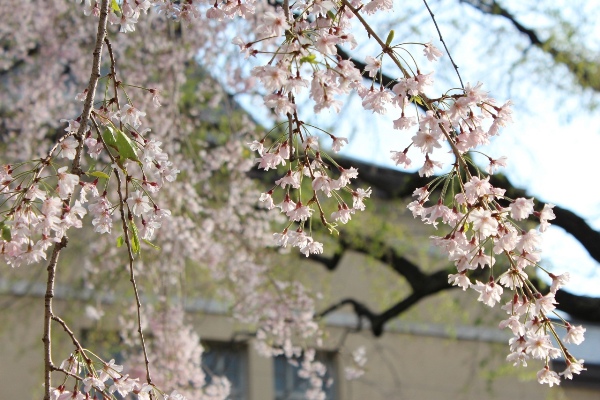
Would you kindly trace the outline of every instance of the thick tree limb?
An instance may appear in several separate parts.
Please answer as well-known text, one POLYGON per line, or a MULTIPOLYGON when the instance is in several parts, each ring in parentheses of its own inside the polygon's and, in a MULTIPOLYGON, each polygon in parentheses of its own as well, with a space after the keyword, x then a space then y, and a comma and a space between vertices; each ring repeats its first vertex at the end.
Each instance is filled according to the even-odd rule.
MULTIPOLYGON (((337 310, 346 305, 351 305, 358 319, 357 329, 361 329, 363 320, 369 321, 370 328, 374 336, 381 336, 387 323, 407 310, 424 298, 439 292, 457 288, 448 283, 448 274, 453 267, 449 267, 427 275, 416 265, 402 256, 398 250, 381 242, 376 242, 375 247, 379 248, 374 257, 385 264, 408 281, 412 290, 410 294, 390 307, 379 313, 373 311, 367 306, 354 298, 346 298, 336 303, 319 313, 317 317, 323 317, 337 310)), ((556 295, 558 309, 578 319, 591 322, 600 322, 600 298, 582 296, 559 290, 556 295)), ((349 240, 342 236, 341 243, 343 249, 357 251, 364 254, 369 254, 375 240, 369 238, 362 238, 358 240, 349 240)), ((336 261, 322 256, 310 258, 316 261, 322 262, 329 270, 331 265, 336 265, 339 259, 336 254, 336 261)), ((483 280, 488 271, 482 269, 478 269, 472 272, 471 279, 483 280)), ((547 292, 547 286, 534 278, 535 285, 543 292, 547 292)))
POLYGON ((559 290, 556 294, 555 298, 558 303, 557 308, 580 320, 594 322, 600 322, 600 298, 577 295, 567 292, 563 290, 559 290))
MULTIPOLYGON (((414 190, 427 184, 430 180, 418 176, 416 173, 407 173, 389 168, 375 166, 361 161, 340 158, 336 160, 342 167, 347 168, 354 166, 360 170, 359 179, 373 187, 375 196, 392 199, 411 196, 414 190)), ((577 239, 597 262, 600 262, 600 233, 592 228, 585 220, 569 210, 557 206, 553 209, 556 217, 551 223, 560 227, 577 239)), ((494 186, 506 189, 506 195, 511 198, 528 197, 525 190, 514 187, 507 178, 501 175, 492 175, 490 181, 494 186)))
POLYGON ((584 88, 589 88, 595 91, 600 91, 600 66, 597 60, 587 58, 584 54, 578 53, 571 48, 567 52, 558 48, 549 40, 542 40, 536 32, 520 23, 515 16, 495 0, 458 0, 471 6, 485 14, 503 17, 518 31, 527 37, 531 45, 535 46, 550 55, 553 59, 555 63, 564 65, 575 77, 580 86, 584 88))
POLYGON ((362 237, 358 240, 349 240, 349 236, 341 232, 339 239, 340 245, 345 249, 349 249, 367 254, 380 261, 386 264, 398 274, 404 276, 414 292, 425 290, 427 285, 427 275, 421 271, 419 267, 406 258, 401 255, 398 250, 386 244, 382 241, 371 237, 362 237))

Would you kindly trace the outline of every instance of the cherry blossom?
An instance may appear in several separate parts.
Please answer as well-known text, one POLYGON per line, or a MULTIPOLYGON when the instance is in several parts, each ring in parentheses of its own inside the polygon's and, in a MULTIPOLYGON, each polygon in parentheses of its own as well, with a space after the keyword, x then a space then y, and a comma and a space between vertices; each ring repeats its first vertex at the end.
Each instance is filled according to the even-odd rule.
MULTIPOLYGON (((104 235, 91 250, 103 265, 86 265, 85 274, 105 277, 122 267, 122 243, 127 242, 131 278, 159 262, 141 256, 139 238, 160 241, 170 262, 156 267, 168 299, 180 295, 172 281, 183 275, 189 259, 201 259, 214 282, 226 282, 223 297, 232 301, 234 317, 255 327, 257 348, 265 355, 300 356, 302 348, 295 338, 319 338, 312 297, 300 283, 265 279, 269 267, 259 262, 267 241, 297 248, 305 257, 325 251, 312 226, 318 222, 331 232, 368 206, 371 189, 355 187, 358 169, 341 167, 319 144, 319 137, 331 138, 331 152, 339 152, 350 140, 313 125, 308 115, 326 110, 338 112, 350 94, 357 93, 362 107, 378 115, 400 115, 389 128, 410 131, 404 151, 392 151, 392 161, 404 167, 411 166, 410 151, 424 154, 425 161, 418 174, 433 180, 414 194, 416 200, 407 205, 414 217, 446 231, 432 241, 457 266, 457 273, 449 274, 448 283, 480 293, 478 300, 494 308, 506 289, 514 298, 503 306, 509 316, 498 325, 513 332, 507 361, 525 365, 527 360, 565 357, 567 368, 561 375, 568 379, 584 370, 582 361, 570 356, 563 343, 581 344, 585 328, 551 321, 557 291, 568 282, 568 274, 552 275, 550 293, 540 292, 528 281, 528 274, 541 265, 541 235, 555 216, 550 203, 537 213, 533 199, 508 199, 464 154, 485 144, 512 120, 511 102, 495 101, 478 82, 433 94, 433 71, 423 73, 421 62, 437 60, 443 54, 431 43, 397 43, 390 34, 386 43, 362 16, 394 10, 390 0, 359 2, 310 1, 279 6, 242 1, 209 4, 148 0, 131 2, 86 1, 82 9, 60 3, 48 8, 46 17, 14 34, 5 60, 21 60, 19 52, 38 42, 49 60, 40 66, 27 60, 19 69, 33 78, 4 94, 8 127, 29 136, 6 143, 11 164, 0 169, 0 192, 9 198, 1 212, 12 237, 2 237, 2 258, 13 267, 45 260, 50 246, 59 251, 70 228, 81 228, 89 217, 94 231, 104 235), (233 135, 246 140, 260 169, 278 171, 269 187, 253 190, 247 179, 253 161, 245 159, 238 140, 214 147, 197 138, 203 113, 191 104, 189 115, 182 115, 175 93, 187 84, 186 65, 200 53, 206 61, 205 71, 215 71, 236 90, 253 88, 273 112, 274 128, 267 133, 247 120, 233 135), (121 34, 110 30, 106 40, 99 36, 100 51, 92 53, 89 48, 59 49, 51 33, 58 15, 71 15, 73 23, 61 35, 80 43, 91 44, 90 32, 105 32, 102 21, 119 26, 121 34), (355 47, 360 36, 367 36, 378 49, 366 57, 365 73, 374 81, 368 86, 352 61, 339 59, 337 45, 355 47), (242 67, 216 67, 223 56, 218 33, 231 31, 234 43, 250 61, 242 67), (183 23, 185 34, 159 38, 150 47, 145 39, 173 19, 183 23), (214 180, 227 187, 226 205, 215 207, 214 180), (434 154, 449 149, 455 159, 444 173, 434 154), (385 86, 377 80, 382 67, 395 71, 396 83, 385 86), (540 219, 539 231, 518 225, 532 214, 540 219), (56 139, 58 115, 69 116, 64 136, 56 139), (549 338, 556 328, 568 330, 558 348, 549 338), (90 74, 88 54, 103 58, 97 71, 90 74), (67 81, 50 65, 70 65, 71 73, 67 81), (480 268, 491 277, 486 284, 469 277, 480 268), (29 116, 32 104, 49 115, 29 116), (85 86, 102 72, 100 87, 85 86), (425 108, 425 113, 411 114, 413 104, 425 108), (206 35, 206 19, 211 19, 211 33, 206 35), (115 247, 113 231, 122 231, 115 247), (283 222, 272 235, 269 227, 283 222), (65 105, 53 93, 72 102, 65 105), (301 92, 309 107, 296 97, 301 92), (223 183, 223 172, 233 179, 223 183), (154 112, 142 112, 152 103, 154 112), (254 207, 258 198, 264 208, 254 207)), ((60 366, 69 372, 83 375, 72 391, 45 385, 48 398, 82 398, 84 392, 106 397, 101 391, 146 399, 153 393, 171 393, 165 398, 227 398, 231 383, 217 376, 207 388, 199 362, 202 350, 197 335, 185 324, 183 310, 164 304, 167 322, 147 319, 154 327, 150 354, 131 354, 132 365, 158 365, 156 382, 167 384, 166 376, 176 377, 177 387, 161 389, 129 376, 138 376, 111 361, 95 373, 79 348, 60 366), (167 338, 175 340, 187 354, 168 353, 167 338)), ((306 348, 300 374, 311 382, 309 397, 321 399, 324 368, 306 348)), ((546 365, 538 373, 539 383, 560 384, 559 375, 546 365)), ((124 331, 142 333, 142 311, 138 297, 133 311, 138 327, 122 323, 124 331)), ((211 104, 228 97, 207 80, 193 85, 207 86, 211 104)), ((506 156, 487 156, 489 175, 506 165, 506 156)), ((357 349, 349 375, 360 376, 366 357, 357 349)), ((33 11, 30 2, 21 2, 14 13, 33 11)))
POLYGON ((478 281, 476 281, 476 284, 472 286, 474 290, 480 293, 478 300, 491 307, 493 307, 496 303, 500 301, 500 297, 503 292, 503 290, 501 286, 494 283, 494 281, 491 281, 486 284, 485 285, 478 281))
POLYGON ((573 379, 573 374, 579 374, 583 371, 588 369, 583 367, 584 360, 582 359, 572 362, 568 360, 566 361, 567 365, 566 369, 562 372, 561 371, 560 375, 564 376, 565 379, 573 379))
POLYGON ((583 342, 586 329, 581 326, 573 326, 569 324, 567 324, 567 333, 563 340, 567 343, 581 344, 583 342))
POLYGON ((127 202, 132 211, 134 215, 139 216, 148 212, 153 209, 149 202, 149 198, 143 194, 140 190, 136 190, 127 200, 127 202))
POLYGON ((550 370, 548 366, 547 366, 542 369, 543 370, 538 371, 537 376, 538 381, 541 383, 546 383, 551 387, 554 385, 560 385, 560 379, 557 373, 551 370, 550 370))
POLYGON ((59 195, 62 199, 66 199, 70 195, 72 194, 75 187, 79 182, 79 177, 76 175, 67 173, 66 171, 68 167, 60 167, 57 171, 58 183, 58 189, 59 195))
POLYGON ((424 47, 423 52, 429 61, 435 61, 443 55, 443 53, 438 49, 430 42, 429 42, 424 45, 424 47))
POLYGON ((473 228, 485 237, 496 235, 498 231, 498 223, 497 219, 492 216, 492 211, 478 208, 472 211, 469 215, 469 220, 473 222, 473 228))

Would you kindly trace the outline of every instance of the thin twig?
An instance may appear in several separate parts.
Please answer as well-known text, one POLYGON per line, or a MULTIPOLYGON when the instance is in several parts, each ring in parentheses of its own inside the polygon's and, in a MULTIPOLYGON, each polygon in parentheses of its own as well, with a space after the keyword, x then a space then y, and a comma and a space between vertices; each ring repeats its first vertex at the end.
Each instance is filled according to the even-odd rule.
MULTIPOLYGON (((118 95, 118 85, 116 71, 116 63, 115 59, 114 54, 110 40, 106 36, 105 41, 110 59, 111 76, 113 81, 114 95, 115 104, 118 110, 121 110, 118 95)), ((119 121, 120 129, 123 130, 122 121, 119 121)))
MULTIPOLYGON (((134 257, 126 219, 125 210, 126 201, 124 198, 122 191, 122 182, 118 168, 114 168, 114 172, 117 180, 117 190, 119 198, 119 207, 125 244, 127 248, 130 274, 130 279, 135 295, 137 310, 138 331, 144 357, 146 372, 146 379, 148 384, 152 386, 152 381, 149 366, 150 363, 148 358, 146 346, 141 323, 141 302, 135 278, 134 268, 133 267, 134 257)), ((128 215, 131 215, 131 211, 128 209, 128 215)))
MULTIPOLYGON (((93 55, 92 69, 88 86, 88 92, 84 104, 84 108, 80 120, 80 125, 76 137, 78 138, 79 144, 76 154, 71 166, 72 173, 81 175, 80 163, 82 152, 82 137, 87 125, 88 120, 91 113, 95 93, 100 74, 100 68, 102 48, 103 41, 107 34, 108 6, 108 0, 102 0, 96 38, 96 42, 93 55)), ((47 268, 47 284, 45 298, 44 327, 44 332, 42 340, 44 344, 44 379, 45 389, 44 400, 50 400, 51 392, 51 372, 56 369, 52 361, 51 334, 51 322, 54 317, 53 310, 54 284, 56 276, 56 270, 59 257, 61 251, 67 244, 67 238, 64 234, 59 242, 54 245, 52 255, 47 268)), ((70 204, 72 195, 69 195, 65 201, 66 204, 70 204)), ((56 147, 48 154, 51 156, 52 152, 56 147)))
POLYGON ((400 62, 394 54, 392 50, 377 34, 359 12, 359 10, 350 4, 350 2, 346 0, 342 0, 344 6, 350 9, 353 14, 357 17, 369 35, 375 39, 378 43, 382 49, 382 51, 390 56, 394 62, 402 72, 405 79, 407 79, 411 77, 409 73, 400 62))
POLYGON ((428 4, 426 0, 423 0, 424 3, 433 21, 439 36, 439 38, 442 43, 451 62, 455 70, 460 82, 462 88, 464 89, 464 85, 462 79, 458 70, 458 66, 457 65, 454 61, 445 42, 443 38, 440 30, 433 13, 428 4))
POLYGON ((283 0, 283 4, 282 5, 283 11, 287 21, 291 20, 290 19, 289 0, 283 0))
MULTIPOLYGON (((366 20, 360 15, 359 10, 351 5, 348 0, 342 0, 344 6, 348 7, 351 11, 359 20, 367 32, 378 42, 382 49, 382 51, 388 55, 402 72, 405 78, 410 78, 410 75, 401 63, 392 50, 377 34, 370 26, 366 20)), ((441 129, 448 142, 451 147, 452 151, 462 168, 466 170, 468 175, 470 175, 468 168, 459 150, 444 126, 440 124, 441 129)), ((426 104, 428 109, 435 112, 436 111, 433 105, 434 101, 430 99, 424 94, 420 93, 419 95, 426 104)))
POLYGON ((68 326, 65 321, 56 315, 52 315, 51 319, 60 324, 71 339, 74 345, 84 359, 87 365, 89 370, 92 370, 91 365, 92 362, 90 358, 86 356, 83 348, 72 330, 68 326))
MULTIPOLYGON (((124 207, 125 203, 121 189, 122 182, 118 168, 114 168, 113 171, 116 177, 118 186, 117 189, 120 201, 119 206, 121 217, 124 239, 127 247, 128 253, 130 273, 130 281, 133 287, 136 300, 137 309, 138 329, 139 334, 145 361, 147 384, 152 385, 146 346, 141 325, 141 303, 133 269, 133 263, 134 259, 126 220, 124 207)), ((100 133, 98 124, 92 116, 91 120, 98 134, 99 139, 114 164, 116 164, 116 160, 110 151, 101 134, 100 133)))

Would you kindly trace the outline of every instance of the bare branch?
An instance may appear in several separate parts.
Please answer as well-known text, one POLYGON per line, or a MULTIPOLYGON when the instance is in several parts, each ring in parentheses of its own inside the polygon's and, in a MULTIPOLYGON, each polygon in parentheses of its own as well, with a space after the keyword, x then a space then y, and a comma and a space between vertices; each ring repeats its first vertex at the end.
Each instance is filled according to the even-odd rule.
POLYGON ((455 70, 459 80, 462 88, 464 89, 464 86, 463 81, 458 70, 459 67, 457 65, 453 59, 447 46, 444 40, 434 15, 426 0, 423 0, 424 3, 429 13, 438 33, 439 37, 439 39, 442 43, 451 62, 455 70))
POLYGON ((578 83, 584 88, 589 88, 595 91, 600 91, 600 66, 597 61, 588 59, 582 54, 577 53, 571 49, 568 51, 559 50, 550 40, 542 40, 535 30, 529 28, 519 22, 515 16, 495 0, 459 0, 486 14, 503 17, 518 31, 527 37, 530 44, 549 54, 557 64, 562 64, 574 75, 578 83))
MULTIPOLYGON (((438 292, 458 288, 448 283, 448 274, 451 267, 437 271, 431 274, 425 274, 414 264, 404 258, 392 246, 388 246, 376 254, 393 255, 391 259, 386 261, 385 256, 375 256, 375 258, 385 263, 396 272, 408 279, 412 289, 412 293, 380 313, 376 313, 363 303, 351 298, 344 299, 334 304, 317 314, 317 318, 322 318, 346 305, 351 305, 358 319, 357 329, 361 328, 363 319, 368 319, 373 336, 382 336, 386 324, 409 309, 423 299, 438 292)), ((591 322, 600 322, 600 298, 595 298, 573 294, 560 289, 555 296, 558 302, 557 308, 571 315, 572 317, 591 322)), ((354 241, 345 241, 344 248, 369 254, 368 246, 363 244, 361 239, 354 241)), ((471 279, 481 279, 486 272, 482 269, 477 269, 471 273, 471 279)), ((548 290, 547 286, 538 280, 534 280, 535 287, 544 292, 548 290)), ((366 237, 365 243, 372 239, 366 237)), ((320 260, 310 257, 316 261, 320 260)))
MULTIPOLYGON (((95 91, 100 74, 100 66, 103 41, 107 34, 108 6, 108 0, 102 0, 96 38, 96 43, 93 55, 92 69, 88 86, 88 92, 84 104, 84 108, 81 117, 79 130, 76 135, 79 142, 76 154, 71 166, 72 173, 81 175, 80 164, 83 134, 87 126, 87 122, 91 113, 95 91)), ((64 234, 59 243, 54 244, 52 256, 47 268, 47 285, 45 297, 44 332, 42 340, 44 344, 44 377, 45 389, 44 400, 50 400, 51 392, 51 373, 55 368, 52 361, 51 344, 51 321, 55 318, 53 310, 54 285, 56 274, 56 268, 61 250, 67 245, 67 238, 64 234)), ((68 196, 64 203, 70 204, 71 196, 68 196)))

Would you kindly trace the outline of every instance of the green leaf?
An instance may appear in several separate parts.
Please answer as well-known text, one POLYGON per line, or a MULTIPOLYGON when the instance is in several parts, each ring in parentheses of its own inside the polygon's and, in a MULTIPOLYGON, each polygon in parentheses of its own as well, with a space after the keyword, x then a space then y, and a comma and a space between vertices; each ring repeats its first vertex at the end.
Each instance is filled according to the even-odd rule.
POLYGON ((123 235, 122 235, 117 238, 117 248, 118 248, 122 247, 124 243, 124 239, 123 235))
POLYGON ((307 56, 305 56, 300 59, 300 63, 305 63, 305 62, 313 64, 317 64, 316 57, 316 55, 311 53, 307 56))
POLYGON ((130 160, 139 162, 139 159, 137 155, 136 148, 135 144, 131 140, 125 133, 118 129, 115 136, 116 142, 116 146, 119 152, 120 156, 126 159, 130 159, 130 160))
POLYGON ((148 240, 147 239, 143 239, 144 242, 153 248, 157 250, 160 250, 160 247, 152 243, 148 240))
POLYGON ((107 145, 116 149, 117 149, 116 140, 113 131, 112 127, 108 127, 104 132, 102 136, 104 141, 107 145))
POLYGON ((134 254, 138 254, 140 253, 140 249, 139 232, 137 227, 133 221, 130 221, 130 226, 132 234, 131 243, 132 250, 134 254))
POLYGON ((473 223, 465 222, 463 226, 464 232, 467 233, 470 231, 473 225, 473 223))
POLYGON ((0 225, 1 235, 2 239, 8 242, 10 242, 12 239, 11 231, 9 226, 4 223, 6 222, 1 222, 0 225))
POLYGON ((90 173, 88 173, 88 175, 100 178, 109 179, 109 175, 101 171, 94 171, 90 173))
POLYGON ((411 102, 412 101, 418 104, 423 106, 425 105, 421 98, 419 97, 421 96, 414 96, 411 98, 411 102))
POLYGON ((386 46, 388 46, 389 47, 394 37, 395 32, 393 31, 395 30, 391 30, 388 35, 386 41, 386 46))
POLYGON ((111 2, 111 6, 112 10, 116 12, 120 12, 121 11, 118 3, 117 0, 112 0, 111 2))
POLYGON ((134 143, 125 133, 118 129, 109 126, 103 134, 103 138, 106 144, 114 149, 118 152, 117 162, 122 169, 123 167, 123 162, 125 159, 129 159, 133 161, 140 162, 137 154, 136 146, 134 143))

